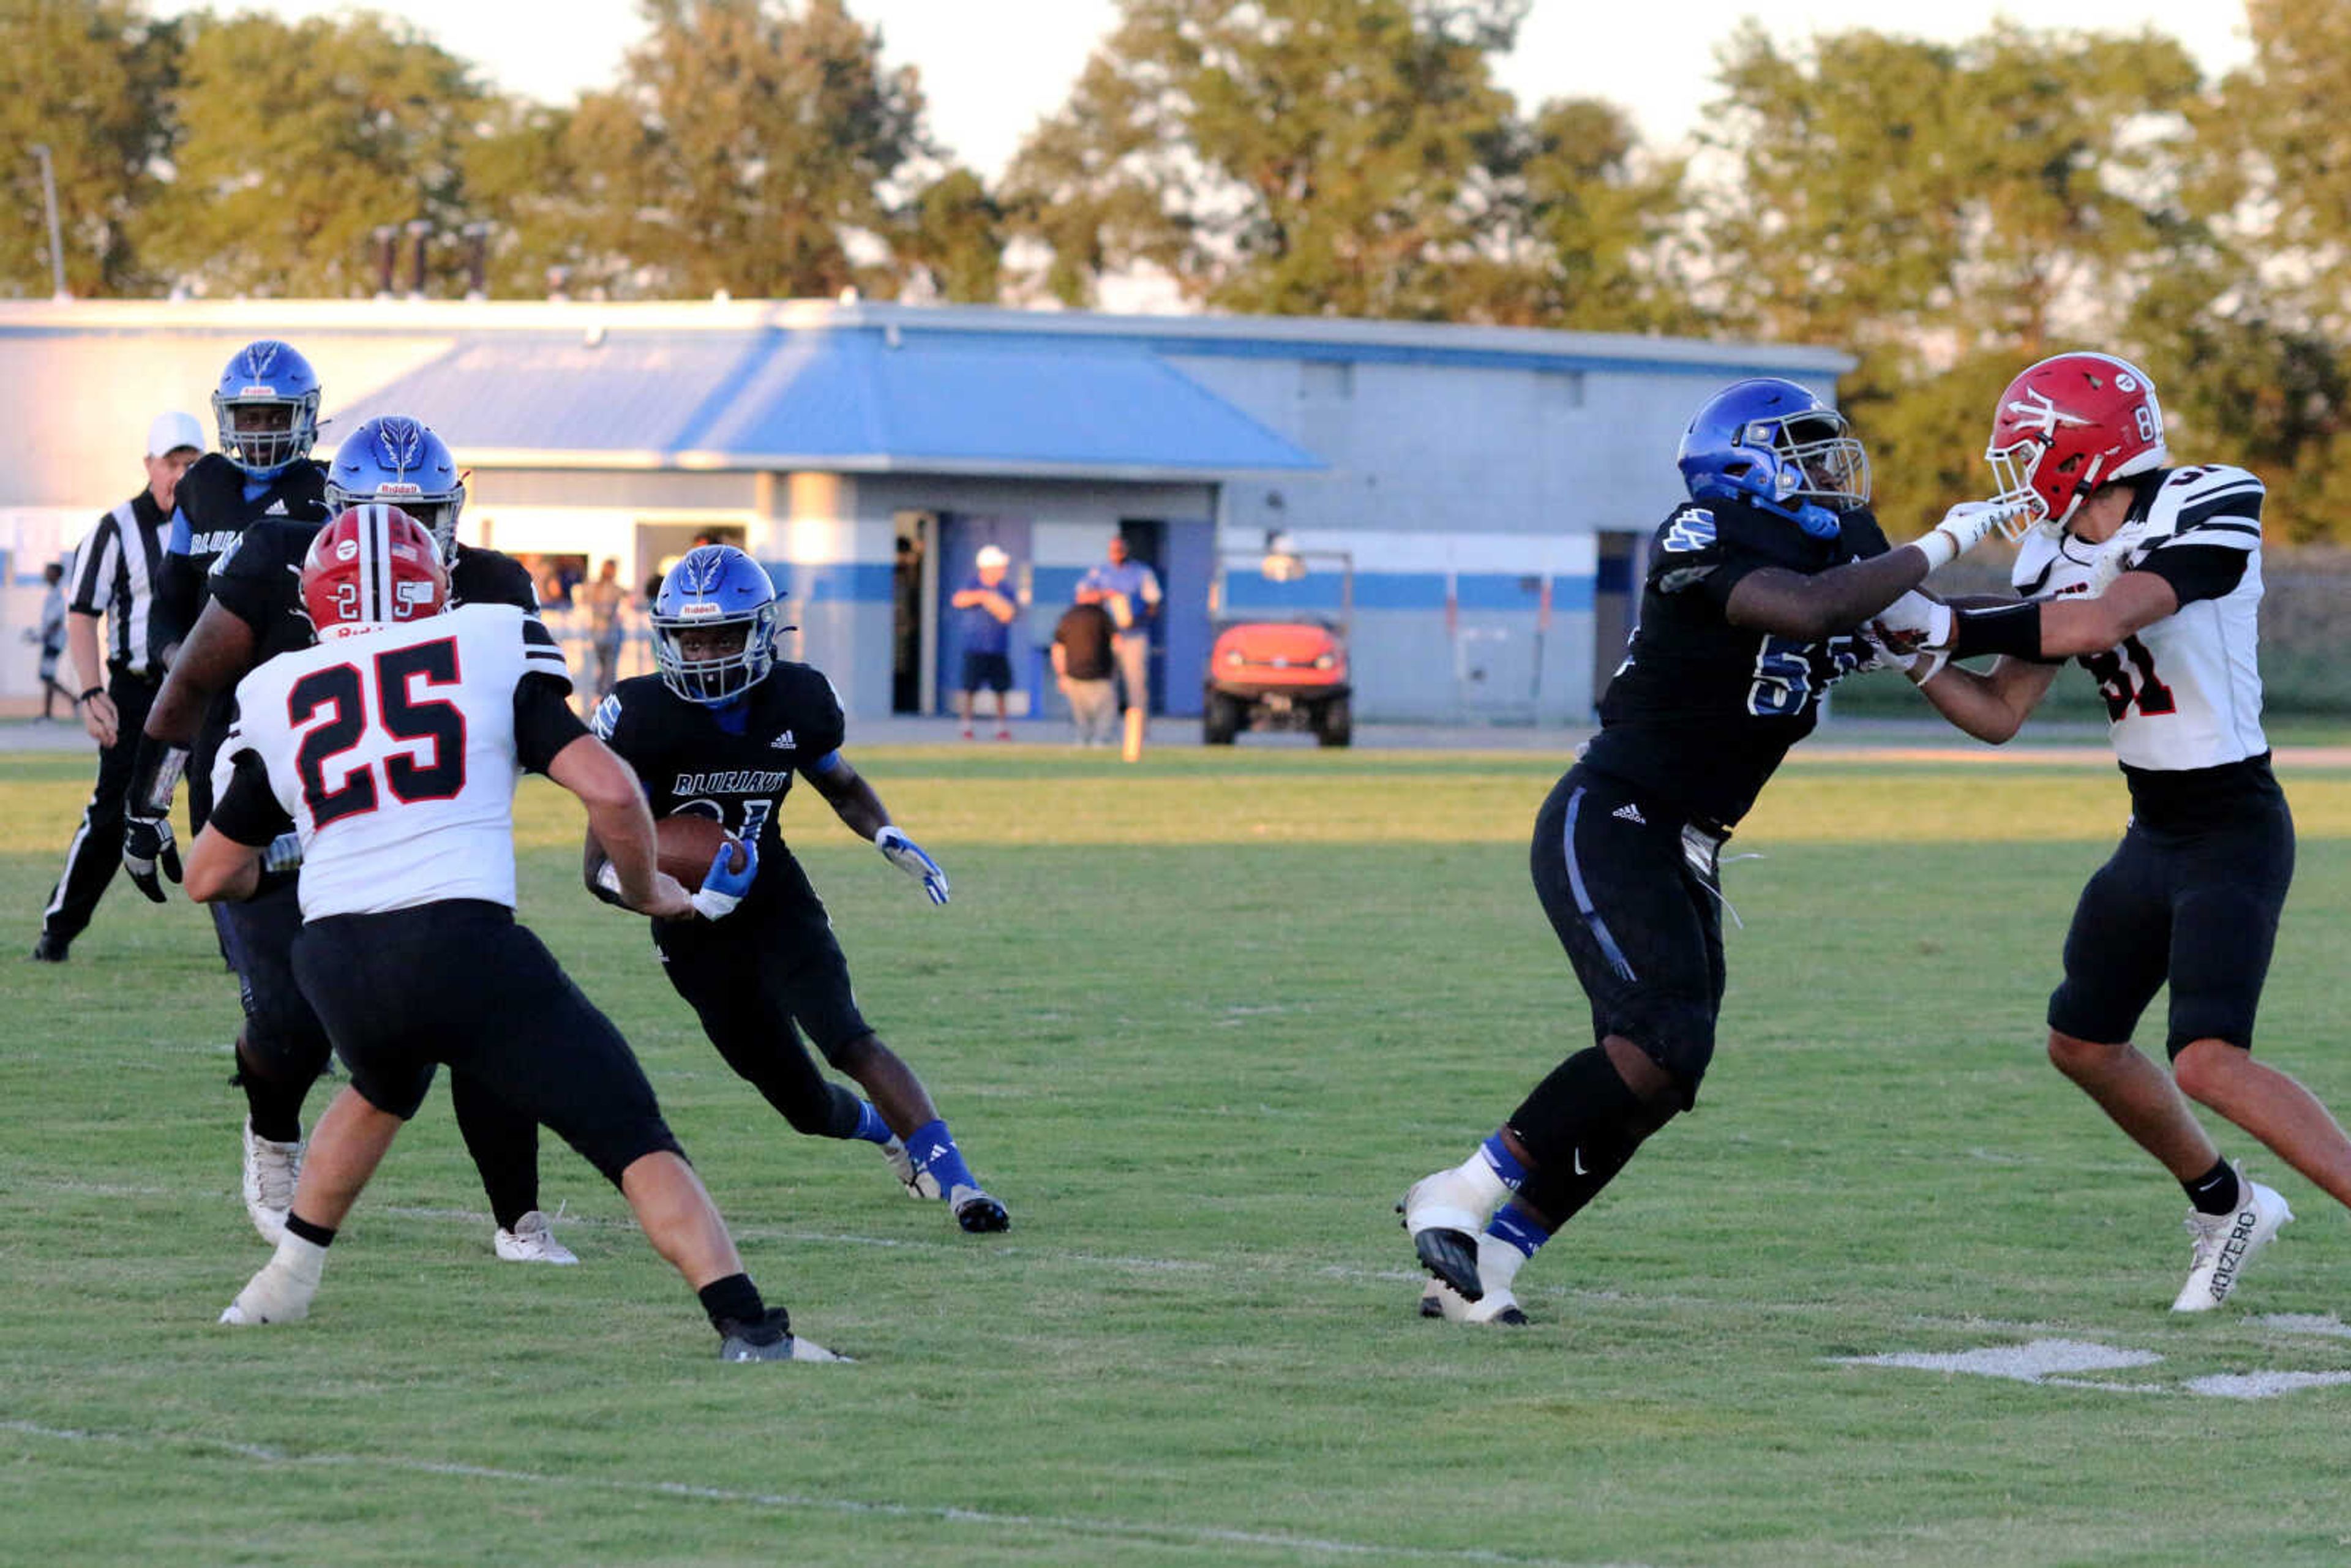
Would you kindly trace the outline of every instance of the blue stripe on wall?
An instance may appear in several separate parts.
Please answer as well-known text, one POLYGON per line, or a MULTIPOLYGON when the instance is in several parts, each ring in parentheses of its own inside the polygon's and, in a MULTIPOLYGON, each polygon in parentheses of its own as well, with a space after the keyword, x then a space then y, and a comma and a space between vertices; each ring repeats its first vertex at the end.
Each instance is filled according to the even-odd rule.
POLYGON ((892 562, 810 564, 768 561, 761 563, 789 605, 798 606, 831 602, 892 603, 894 568, 892 562))

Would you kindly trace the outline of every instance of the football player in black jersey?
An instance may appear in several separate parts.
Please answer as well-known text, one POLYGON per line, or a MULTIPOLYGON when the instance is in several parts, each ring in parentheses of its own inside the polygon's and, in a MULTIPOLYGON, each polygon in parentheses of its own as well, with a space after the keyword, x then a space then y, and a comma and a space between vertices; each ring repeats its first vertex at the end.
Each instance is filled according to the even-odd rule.
MULTIPOLYGON (((511 602, 536 619, 537 602, 528 570, 502 553, 458 547, 455 535, 464 497, 461 476, 444 443, 419 421, 391 415, 364 423, 344 441, 323 483, 319 517, 258 517, 216 558, 206 582, 208 599, 151 709, 131 794, 131 812, 161 824, 167 819, 172 785, 192 742, 200 765, 216 751, 232 713, 234 688, 246 673, 278 653, 310 646, 316 634, 298 597, 299 570, 311 539, 331 514, 375 499, 396 504, 433 531, 451 580, 452 602, 511 602)), ((292 870, 299 862, 290 842, 275 847, 268 863, 277 883, 246 902, 218 904, 246 1017, 235 1051, 249 1112, 244 1132, 244 1198, 257 1230, 275 1241, 298 1172, 301 1104, 330 1058, 327 1033, 293 978, 290 954, 301 920, 292 870)), ((461 1132, 483 1178, 496 1222, 494 1249, 505 1260, 566 1264, 578 1260, 555 1239, 538 1201, 537 1125, 488 1093, 470 1076, 452 1071, 450 1092, 461 1132)), ((178 867, 166 838, 162 871, 177 881, 178 867)), ((150 896, 162 897, 151 864, 150 896)))
POLYGON ((1960 506, 1920 540, 1891 550, 1870 511, 1866 454, 1840 414, 1793 382, 1764 378, 1735 383, 1703 404, 1681 441, 1678 463, 1690 496, 1656 532, 1637 631, 1599 706, 1603 728, 1548 797, 1536 820, 1531 862, 1538 895, 1590 1001, 1594 1044, 1566 1057, 1466 1162, 1415 1183, 1400 1207, 1420 1260, 1435 1277, 1422 1311, 1458 1321, 1522 1322, 1510 1286, 1525 1260, 1601 1190, 1651 1134, 1692 1104, 1712 1053, 1724 979, 1717 859, 1720 846, 1790 748, 1813 730, 1825 689, 1873 657, 1854 630, 1992 531, 2005 514, 1986 503, 1960 506))
MULTIPOLYGON (((327 520, 322 466, 308 457, 319 429, 321 384, 307 360, 287 343, 267 339, 249 344, 232 358, 220 377, 213 400, 220 451, 200 456, 181 479, 156 580, 157 639, 168 663, 201 615, 210 568, 259 519, 277 517, 319 526, 327 520)), ((122 855, 134 883, 153 902, 163 898, 155 868, 160 860, 176 868, 177 856, 167 821, 132 812, 122 855)), ((190 770, 191 830, 200 829, 210 807, 210 758, 200 753, 190 770)), ((225 733, 229 695, 219 696, 214 736, 225 733)))
MULTIPOLYGON (((944 905, 950 892, 945 873, 894 826, 875 790, 841 755, 846 722, 832 685, 817 669, 775 657, 778 606, 768 573, 738 549, 716 544, 693 549, 665 577, 652 612, 658 676, 623 680, 598 708, 590 727, 639 774, 658 819, 686 811, 707 814, 758 850, 758 872, 739 907, 719 921, 654 922, 653 936, 672 985, 694 1008, 720 1054, 802 1134, 876 1143, 911 1194, 944 1198, 963 1230, 986 1233, 1009 1228, 1006 1207, 977 1184, 919 1079, 862 1018, 825 908, 780 835, 779 810, 796 775, 809 780, 839 817, 944 905), (870 1102, 827 1080, 808 1054, 802 1030, 833 1067, 861 1084, 870 1102)), ((583 867, 591 893, 622 904, 606 855, 590 832, 583 867)))

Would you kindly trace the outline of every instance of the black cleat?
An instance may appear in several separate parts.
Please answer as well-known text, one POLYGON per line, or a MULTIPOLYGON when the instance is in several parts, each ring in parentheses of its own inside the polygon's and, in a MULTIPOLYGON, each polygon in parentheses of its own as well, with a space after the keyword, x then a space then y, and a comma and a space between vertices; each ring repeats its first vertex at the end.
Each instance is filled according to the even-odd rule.
POLYGON ((793 1359, 794 1340, 789 1331, 789 1318, 787 1310, 779 1306, 769 1307, 762 1319, 753 1323, 731 1320, 721 1325, 720 1360, 731 1362, 787 1361, 793 1359))
POLYGON ((30 956, 32 961, 47 963, 62 963, 68 959, 69 939, 60 940, 45 929, 38 937, 30 956))
POLYGON ((1413 1236, 1414 1250, 1427 1271, 1454 1290, 1467 1301, 1475 1302, 1482 1299, 1484 1291, 1477 1263, 1477 1244, 1474 1238, 1458 1229, 1432 1228, 1413 1236))
POLYGON ((958 1186, 950 1197, 950 1207, 956 1223, 966 1233, 979 1234, 1006 1232, 1010 1228, 1010 1219, 1004 1206, 983 1189, 970 1186, 958 1186))

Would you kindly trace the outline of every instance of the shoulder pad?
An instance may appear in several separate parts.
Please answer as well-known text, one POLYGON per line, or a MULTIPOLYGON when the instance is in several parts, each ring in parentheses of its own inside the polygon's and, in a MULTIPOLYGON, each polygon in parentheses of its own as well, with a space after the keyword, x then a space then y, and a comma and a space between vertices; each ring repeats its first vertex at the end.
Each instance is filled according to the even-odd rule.
POLYGON ((2148 506, 2147 531, 2152 539, 2179 538, 2201 529, 2219 528, 2242 536, 2249 532, 2257 537, 2265 488, 2259 477, 2245 469, 2223 465, 2184 467, 2168 473, 2148 506))

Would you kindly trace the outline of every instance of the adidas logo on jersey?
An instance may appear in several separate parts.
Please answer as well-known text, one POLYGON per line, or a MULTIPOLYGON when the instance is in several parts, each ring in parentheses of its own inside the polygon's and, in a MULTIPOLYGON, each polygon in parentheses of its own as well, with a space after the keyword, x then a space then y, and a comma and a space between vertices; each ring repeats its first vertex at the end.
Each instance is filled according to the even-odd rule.
POLYGON ((770 741, 771 749, 796 749, 796 742, 793 730, 788 729, 770 741))
POLYGON ((264 517, 277 516, 281 517, 289 515, 284 498, 278 497, 273 499, 270 505, 262 512, 264 517))
POLYGON ((1646 821, 1635 803, 1627 802, 1611 813, 1611 817, 1639 825, 1647 825, 1646 821))

